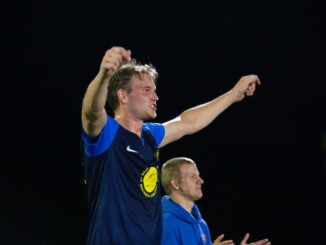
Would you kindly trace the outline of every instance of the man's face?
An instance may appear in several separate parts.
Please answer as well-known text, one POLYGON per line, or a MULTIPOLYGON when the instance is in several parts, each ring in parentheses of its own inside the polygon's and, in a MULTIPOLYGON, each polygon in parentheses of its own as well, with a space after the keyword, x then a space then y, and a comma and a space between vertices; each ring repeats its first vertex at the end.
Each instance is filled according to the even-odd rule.
POLYGON ((200 199, 203 195, 201 187, 204 182, 202 178, 199 176, 199 172, 194 164, 184 164, 180 166, 181 178, 181 179, 179 183, 179 193, 187 199, 192 201, 196 201, 200 199))
POLYGON ((157 116, 156 112, 157 106, 156 102, 159 99, 156 93, 156 87, 154 82, 149 76, 145 75, 140 79, 136 77, 134 77, 131 82, 132 82, 132 88, 131 92, 127 95, 128 97, 128 101, 130 112, 136 118, 143 121, 156 118, 157 116))

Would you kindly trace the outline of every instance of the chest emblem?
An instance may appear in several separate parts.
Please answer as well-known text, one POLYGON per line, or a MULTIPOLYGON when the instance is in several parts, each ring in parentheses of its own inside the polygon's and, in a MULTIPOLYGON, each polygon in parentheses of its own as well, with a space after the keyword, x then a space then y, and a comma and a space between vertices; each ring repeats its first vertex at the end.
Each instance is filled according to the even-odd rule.
POLYGON ((150 167, 148 168, 147 168, 142 172, 140 182, 140 187, 143 193, 146 197, 150 198, 155 196, 157 192, 158 178, 158 171, 157 167, 150 167))

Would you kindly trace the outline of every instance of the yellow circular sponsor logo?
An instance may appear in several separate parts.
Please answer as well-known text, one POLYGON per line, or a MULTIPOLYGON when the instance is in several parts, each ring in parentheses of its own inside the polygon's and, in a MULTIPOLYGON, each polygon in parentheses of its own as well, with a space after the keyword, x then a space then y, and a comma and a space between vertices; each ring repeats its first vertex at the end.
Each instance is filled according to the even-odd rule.
POLYGON ((158 171, 156 167, 151 167, 146 169, 145 169, 142 174, 140 182, 140 187, 143 193, 146 197, 151 197, 155 196, 157 190, 158 178, 158 171))

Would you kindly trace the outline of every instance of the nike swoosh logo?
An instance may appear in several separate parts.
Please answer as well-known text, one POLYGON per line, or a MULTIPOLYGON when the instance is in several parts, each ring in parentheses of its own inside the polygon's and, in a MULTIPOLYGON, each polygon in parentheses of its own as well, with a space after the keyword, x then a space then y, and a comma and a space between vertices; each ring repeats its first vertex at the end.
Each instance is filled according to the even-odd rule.
POLYGON ((130 145, 128 145, 126 149, 128 152, 137 153, 139 152, 137 151, 136 151, 130 148, 130 145))

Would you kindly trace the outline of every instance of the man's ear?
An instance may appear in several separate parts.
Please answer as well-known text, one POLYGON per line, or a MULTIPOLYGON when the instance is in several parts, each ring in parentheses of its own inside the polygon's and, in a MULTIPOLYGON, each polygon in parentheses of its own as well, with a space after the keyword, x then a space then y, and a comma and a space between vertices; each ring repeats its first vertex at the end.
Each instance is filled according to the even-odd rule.
POLYGON ((121 103, 122 104, 126 104, 127 102, 127 94, 126 90, 122 89, 120 89, 117 91, 117 95, 119 99, 119 100, 121 103))
POLYGON ((171 187, 176 190, 179 190, 179 185, 177 180, 175 179, 171 179, 171 183, 170 181, 171 185, 171 187))

